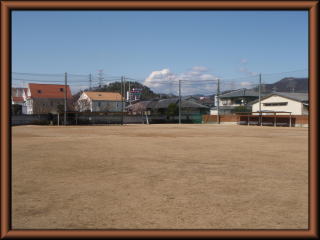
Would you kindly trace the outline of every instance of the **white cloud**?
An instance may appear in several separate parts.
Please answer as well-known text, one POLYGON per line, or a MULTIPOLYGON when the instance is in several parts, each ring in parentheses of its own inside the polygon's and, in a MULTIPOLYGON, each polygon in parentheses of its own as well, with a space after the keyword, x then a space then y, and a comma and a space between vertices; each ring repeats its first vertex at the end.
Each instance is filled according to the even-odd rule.
POLYGON ((192 70, 198 72, 207 72, 208 70, 208 68, 204 66, 196 66, 192 67, 192 70))
POLYGON ((249 70, 247 66, 248 60, 249 59, 243 58, 239 60, 241 61, 240 62, 241 68, 240 66, 239 71, 243 73, 248 76, 255 76, 258 74, 255 72, 253 72, 249 70))
POLYGON ((242 58, 240 61, 240 63, 245 64, 249 61, 245 58, 242 58))
POLYGON ((151 72, 149 76, 145 79, 144 84, 149 87, 156 92, 169 93, 178 94, 178 80, 184 80, 182 83, 182 95, 199 94, 205 94, 205 95, 214 93, 213 89, 214 89, 215 82, 200 82, 206 80, 217 80, 217 77, 207 72, 208 68, 201 66, 193 66, 190 71, 185 72, 178 74, 173 73, 168 69, 164 69, 156 71, 151 72))
POLYGON ((240 86, 245 87, 251 87, 252 83, 250 82, 249 82, 243 81, 245 82, 240 82, 240 86))
POLYGON ((258 75, 258 73, 250 71, 247 67, 241 67, 240 66, 239 71, 247 75, 248 76, 254 76, 258 75))
POLYGON ((242 58, 241 60, 240 58, 240 62, 241 68, 240 66, 239 71, 243 73, 248 76, 256 76, 258 73, 251 71, 247 68, 247 66, 248 60, 246 58, 242 58))

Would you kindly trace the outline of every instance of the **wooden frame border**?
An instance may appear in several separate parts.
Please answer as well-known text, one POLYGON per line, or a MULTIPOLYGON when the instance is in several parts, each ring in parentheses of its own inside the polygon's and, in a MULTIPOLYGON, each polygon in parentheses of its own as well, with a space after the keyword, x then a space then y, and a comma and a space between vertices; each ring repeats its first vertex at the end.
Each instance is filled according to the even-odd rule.
POLYGON ((314 238, 318 237, 317 220, 317 128, 318 123, 317 114, 318 110, 317 99, 317 82, 318 78, 317 63, 317 27, 318 20, 317 15, 318 5, 318 1, 169 1, 66 1, 2 1, 1 4, 1 238, 18 237, 124 237, 146 237, 151 236, 162 237, 166 237, 170 236, 175 237, 210 237, 286 237, 310 237, 314 238), (124 230, 69 230, 10 230, 10 193, 11 189, 10 184, 10 174, 11 170, 10 151, 11 129, 10 122, 10 105, 9 98, 10 94, 11 40, 10 34, 11 24, 11 10, 20 10, 91 10, 95 9, 104 10, 111 10, 113 9, 124 10, 216 10, 220 9, 227 10, 305 10, 309 11, 309 93, 310 99, 309 142, 309 230, 303 230, 195 230, 124 230))

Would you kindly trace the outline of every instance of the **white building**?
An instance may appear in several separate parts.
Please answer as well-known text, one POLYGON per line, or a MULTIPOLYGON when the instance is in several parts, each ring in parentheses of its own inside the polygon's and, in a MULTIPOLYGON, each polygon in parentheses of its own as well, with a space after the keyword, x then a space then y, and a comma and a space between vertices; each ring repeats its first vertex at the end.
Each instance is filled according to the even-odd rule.
POLYGON ((78 101, 78 110, 81 112, 89 111, 92 112, 121 112, 124 107, 125 102, 123 100, 121 94, 114 92, 83 92, 79 98, 78 101), (123 103, 123 108, 122 106, 123 103))
MULTIPOLYGON (((261 98, 261 111, 276 112, 280 111, 291 112, 292 115, 308 115, 309 109, 308 98, 308 94, 306 93, 297 93, 279 92, 275 92, 270 94, 269 94, 261 98)), ((252 112, 258 112, 259 110, 259 101, 257 100, 253 102, 252 108, 252 112)))
POLYGON ((23 114, 27 114, 27 109, 26 102, 27 94, 26 96, 28 89, 26 88, 12 88, 11 91, 11 100, 12 105, 20 105, 21 107, 21 113, 23 114))
POLYGON ((65 97, 67 101, 67 111, 73 111, 72 100, 72 96, 70 88, 67 84, 67 86, 59 84, 41 84, 29 83, 28 88, 23 97, 25 98, 26 104, 27 114, 39 114, 56 113, 64 109, 65 97), (65 87, 66 89, 66 97, 65 94, 65 87))

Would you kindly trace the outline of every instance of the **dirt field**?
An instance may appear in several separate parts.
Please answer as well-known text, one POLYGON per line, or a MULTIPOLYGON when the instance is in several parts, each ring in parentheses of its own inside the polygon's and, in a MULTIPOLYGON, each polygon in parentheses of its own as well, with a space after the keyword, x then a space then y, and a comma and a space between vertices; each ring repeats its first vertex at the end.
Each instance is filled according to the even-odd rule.
POLYGON ((45 126, 18 126, 12 128, 12 229, 304 229, 308 228, 308 128, 295 128, 211 125, 153 125, 49 127, 45 126))

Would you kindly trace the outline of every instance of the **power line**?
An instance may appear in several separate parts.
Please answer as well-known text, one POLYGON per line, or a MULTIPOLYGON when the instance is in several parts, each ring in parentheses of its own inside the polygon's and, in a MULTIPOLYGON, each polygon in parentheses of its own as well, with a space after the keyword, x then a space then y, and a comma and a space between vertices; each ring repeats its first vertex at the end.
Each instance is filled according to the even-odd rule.
POLYGON ((46 76, 62 76, 63 78, 64 74, 63 73, 59 74, 55 74, 43 73, 28 73, 16 72, 12 72, 12 74, 25 75, 31 75, 46 76))

